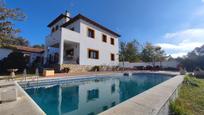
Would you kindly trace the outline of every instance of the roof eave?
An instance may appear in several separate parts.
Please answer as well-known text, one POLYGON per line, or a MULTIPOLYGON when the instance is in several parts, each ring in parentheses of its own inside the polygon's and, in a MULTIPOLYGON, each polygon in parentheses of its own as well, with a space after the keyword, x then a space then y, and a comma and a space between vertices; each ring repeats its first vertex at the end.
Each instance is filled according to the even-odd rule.
POLYGON ((66 17, 71 18, 63 14, 60 14, 60 15, 48 24, 47 27, 50 27, 57 23, 57 22, 63 18, 64 18, 66 17))
POLYGON ((93 24, 94 25, 106 31, 107 31, 112 34, 118 37, 121 37, 121 35, 111 30, 106 27, 105 27, 98 23, 80 14, 79 14, 73 18, 69 21, 62 25, 61 27, 65 27, 71 24, 80 19, 82 19, 93 24))

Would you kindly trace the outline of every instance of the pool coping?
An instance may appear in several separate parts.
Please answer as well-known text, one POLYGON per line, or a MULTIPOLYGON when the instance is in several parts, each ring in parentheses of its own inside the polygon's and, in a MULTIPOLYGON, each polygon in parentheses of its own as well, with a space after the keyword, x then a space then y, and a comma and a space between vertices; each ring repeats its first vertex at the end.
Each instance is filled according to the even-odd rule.
POLYGON ((128 114, 133 115, 135 114, 140 115, 168 115, 169 111, 169 103, 170 101, 175 99, 178 95, 178 91, 183 81, 184 77, 184 75, 177 75, 177 76, 170 78, 170 79, 159 84, 131 98, 99 114, 100 115, 124 115, 128 114))
MULTIPOLYGON (((90 75, 74 75, 59 77, 51 77, 45 78, 47 77, 43 78, 40 78, 38 79, 39 81, 44 80, 50 80, 63 79, 72 80, 79 79, 88 78, 100 76, 109 75, 121 75, 125 73, 154 73, 161 74, 172 75, 176 75, 180 74, 178 72, 164 71, 126 71, 122 72, 118 72, 106 73, 107 74, 103 73, 97 74, 94 73, 90 75)), ((25 81, 23 80, 17 80, 18 83, 24 82, 28 82, 37 81, 35 80, 29 79, 25 81)))
POLYGON ((104 73, 88 75, 82 75, 72 76, 68 76, 52 78, 40 78, 37 80, 38 79, 32 80, 22 81, 18 81, 18 82, 22 88, 23 87, 24 89, 33 88, 46 86, 48 85, 52 86, 52 84, 58 85, 56 84, 61 84, 61 82, 67 83, 68 82, 81 81, 88 80, 96 78, 110 78, 110 76, 113 77, 120 75, 123 75, 125 73, 130 73, 134 74, 143 73, 147 73, 162 74, 174 76, 178 75, 178 72, 161 71, 127 71, 125 72, 110 73, 104 74, 104 73))
POLYGON ((39 79, 37 82, 37 80, 21 81, 18 82, 22 88, 23 87, 25 89, 27 89, 27 86, 25 86, 29 83, 30 84, 29 88, 33 88, 46 86, 49 85, 47 86, 57 85, 70 82, 71 83, 76 81, 80 81, 89 80, 96 78, 110 78, 110 76, 113 77, 120 75, 122 75, 122 73, 110 73, 112 74, 108 73, 110 74, 101 74, 85 75, 81 75, 77 77, 76 76, 72 76, 66 77, 68 76, 63 77, 51 78, 45 78, 39 79))

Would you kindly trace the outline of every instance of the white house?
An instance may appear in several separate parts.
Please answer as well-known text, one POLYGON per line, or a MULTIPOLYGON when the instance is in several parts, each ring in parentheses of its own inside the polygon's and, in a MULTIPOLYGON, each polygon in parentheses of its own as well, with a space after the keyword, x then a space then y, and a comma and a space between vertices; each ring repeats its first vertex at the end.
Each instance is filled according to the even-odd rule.
POLYGON ((46 37, 45 44, 45 63, 51 63, 49 62, 60 64, 58 65, 66 64, 89 65, 93 66, 96 65, 103 65, 114 66, 119 64, 119 60, 118 51, 119 53, 118 39, 120 35, 107 28, 96 22, 80 14, 74 17, 71 17, 69 13, 65 11, 65 14, 61 14, 48 25, 51 31, 49 35, 46 37))
POLYGON ((14 51, 12 49, 4 48, 0 48, 0 60, 4 59, 5 58, 11 53, 14 51))
POLYGON ((20 52, 24 54, 24 56, 28 56, 29 58, 29 64, 31 64, 35 61, 37 60, 42 62, 43 61, 43 57, 44 49, 40 48, 34 48, 26 46, 19 46, 15 45, 11 45, 8 47, 4 47, 0 48, 0 60, 1 60, 8 57, 8 55, 12 53, 13 52, 20 52))

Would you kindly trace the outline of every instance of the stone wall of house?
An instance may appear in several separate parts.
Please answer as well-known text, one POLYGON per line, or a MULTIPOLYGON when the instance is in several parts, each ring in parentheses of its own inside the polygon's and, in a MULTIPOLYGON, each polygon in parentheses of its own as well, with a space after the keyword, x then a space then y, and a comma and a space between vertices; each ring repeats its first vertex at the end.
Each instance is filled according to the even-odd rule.
POLYGON ((96 67, 97 66, 84 65, 70 64, 63 64, 60 66, 60 70, 63 70, 65 68, 69 68, 70 69, 69 73, 83 72, 94 71, 98 71, 95 69, 98 68, 99 70, 100 71, 115 71, 120 69, 116 66, 98 66, 96 67), (95 66, 96 68, 94 68, 95 66))
POLYGON ((68 72, 72 73, 81 72, 87 72, 91 70, 92 68, 92 66, 83 65, 71 64, 62 64, 60 68, 62 71, 64 68, 68 68, 71 70, 68 72))

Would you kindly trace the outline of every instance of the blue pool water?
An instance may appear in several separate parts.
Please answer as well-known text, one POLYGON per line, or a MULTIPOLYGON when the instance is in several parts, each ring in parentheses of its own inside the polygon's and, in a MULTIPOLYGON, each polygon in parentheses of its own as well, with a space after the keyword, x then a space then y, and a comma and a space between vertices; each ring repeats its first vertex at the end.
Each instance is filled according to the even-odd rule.
POLYGON ((155 74, 142 74, 136 74, 132 76, 126 77, 128 76, 105 77, 89 79, 89 80, 80 81, 72 83, 69 82, 65 84, 60 84, 49 86, 37 88, 33 88, 25 89, 26 91, 41 108, 49 115, 94 115, 104 111, 130 98, 166 80, 171 77, 167 75, 155 74))

